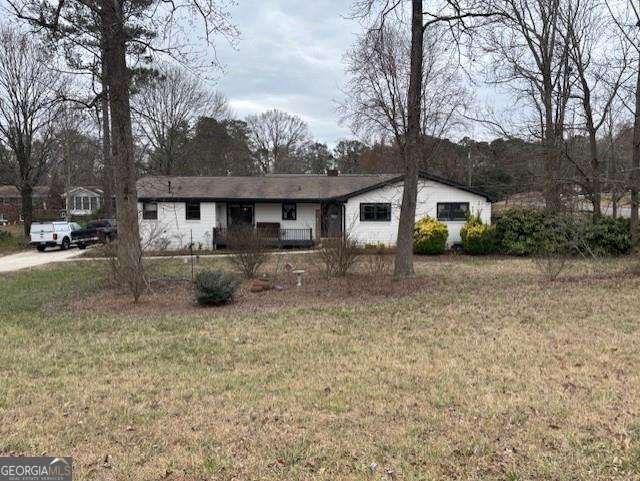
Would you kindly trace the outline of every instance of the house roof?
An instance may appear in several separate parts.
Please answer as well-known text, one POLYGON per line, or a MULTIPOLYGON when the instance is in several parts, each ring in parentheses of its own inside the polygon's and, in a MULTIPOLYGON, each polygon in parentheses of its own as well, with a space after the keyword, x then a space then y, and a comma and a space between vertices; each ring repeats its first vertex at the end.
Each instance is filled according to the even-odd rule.
POLYGON ((379 175, 343 175, 330 177, 325 175, 272 175, 256 177, 145 177, 138 180, 138 196, 142 199, 158 199, 175 200, 185 198, 196 198, 218 200, 293 200, 310 201, 343 197, 353 192, 399 177, 395 174, 381 174, 379 175), (169 181, 172 185, 169 191, 169 181))
MULTIPOLYGON (((183 177, 149 176, 139 179, 137 185, 139 200, 176 201, 187 199, 198 199, 216 201, 238 200, 251 201, 274 201, 293 200, 310 202, 328 199, 345 200, 350 197, 388 185, 402 180, 403 176, 399 174, 342 174, 337 176, 317 175, 281 174, 256 177, 183 177)), ((489 199, 487 195, 458 183, 422 172, 420 177, 471 192, 489 199)))
MULTIPOLYGON (((98 195, 100 195, 104 192, 101 188, 93 186, 74 186, 69 189, 68 193, 71 194, 75 193, 77 191, 84 191, 92 193, 98 195)), ((67 192, 62 193, 62 197, 66 196, 67 192)))
MULTIPOLYGON (((0 185, 0 198, 20 198, 21 196, 20 192, 15 185, 0 185)), ((33 197, 48 197, 50 188, 46 186, 34 186, 33 193, 33 197)))

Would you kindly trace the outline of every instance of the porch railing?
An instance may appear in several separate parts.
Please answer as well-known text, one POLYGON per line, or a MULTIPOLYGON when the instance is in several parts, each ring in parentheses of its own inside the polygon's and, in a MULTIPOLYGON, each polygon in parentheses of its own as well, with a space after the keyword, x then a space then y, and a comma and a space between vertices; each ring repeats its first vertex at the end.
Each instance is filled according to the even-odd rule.
MULTIPOLYGON (((313 230, 310 228, 254 228, 254 231, 265 244, 276 247, 285 247, 308 246, 313 245, 313 230)), ((226 246, 229 228, 213 228, 213 244, 216 246, 226 246)))

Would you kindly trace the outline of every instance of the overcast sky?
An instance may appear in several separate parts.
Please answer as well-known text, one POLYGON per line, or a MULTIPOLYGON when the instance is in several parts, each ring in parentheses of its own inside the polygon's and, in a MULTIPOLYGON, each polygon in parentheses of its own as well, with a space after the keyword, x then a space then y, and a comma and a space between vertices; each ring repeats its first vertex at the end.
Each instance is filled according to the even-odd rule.
MULTIPOLYGON (((274 108, 298 115, 307 122, 314 138, 333 146, 340 138, 353 138, 348 126, 340 126, 336 108, 342 96, 341 90, 347 80, 344 71, 343 56, 364 28, 359 21, 348 18, 353 0, 238 0, 238 4, 231 9, 232 21, 240 31, 240 37, 234 49, 223 38, 216 41, 216 53, 224 68, 212 86, 226 95, 236 116, 240 118, 274 108)), ((477 127, 466 125, 464 131, 449 133, 453 139, 468 135, 476 138, 485 137, 477 127)), ((495 104, 495 93, 476 84, 476 101, 483 102, 487 94, 495 104)), ((197 37, 201 34, 196 22, 197 37)), ((0 5, 4 7, 4 0, 0 0, 0 5)))
POLYGON ((341 96, 340 90, 345 80, 343 64, 343 55, 353 42, 360 29, 358 22, 344 18, 349 12, 350 0, 250 0, 243 0, 232 10, 233 20, 242 33, 236 51, 224 43, 219 43, 218 58, 225 66, 225 71, 216 86, 228 97, 235 113, 240 117, 274 108, 297 114, 309 124, 312 133, 318 140, 332 144, 339 138, 351 136, 348 128, 339 126, 336 111, 336 102, 341 96))

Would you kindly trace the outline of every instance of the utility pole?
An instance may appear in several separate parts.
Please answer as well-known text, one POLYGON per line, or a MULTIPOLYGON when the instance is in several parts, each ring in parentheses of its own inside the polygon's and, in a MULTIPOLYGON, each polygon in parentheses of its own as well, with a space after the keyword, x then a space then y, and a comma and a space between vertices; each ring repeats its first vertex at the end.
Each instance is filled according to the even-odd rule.
POLYGON ((469 146, 469 149, 467 153, 467 186, 471 188, 472 182, 472 172, 471 151, 471 146, 469 146))

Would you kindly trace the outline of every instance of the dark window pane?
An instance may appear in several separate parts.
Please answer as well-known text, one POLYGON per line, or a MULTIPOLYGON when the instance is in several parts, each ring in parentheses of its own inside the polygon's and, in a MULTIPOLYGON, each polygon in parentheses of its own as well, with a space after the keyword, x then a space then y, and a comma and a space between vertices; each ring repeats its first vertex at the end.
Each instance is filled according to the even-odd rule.
POLYGON ((447 204, 441 203, 437 205, 437 216, 438 220, 448 220, 449 216, 449 210, 450 204, 447 204))
POLYGON ((198 202, 187 202, 186 205, 186 220, 200 220, 200 203, 198 202))
POLYGON ((437 219, 440 221, 465 221, 468 215, 469 211, 469 203, 437 203, 437 219))
POLYGON ((282 219, 285 220, 296 220, 297 213, 296 208, 296 204, 283 204, 282 207, 282 219))
POLYGON ((391 217, 391 204, 387 203, 370 203, 366 204, 360 204, 360 221, 390 221, 391 217))
POLYGON ((143 219, 150 220, 157 220, 158 208, 157 203, 153 203, 147 202, 148 203, 143 203, 143 219))

